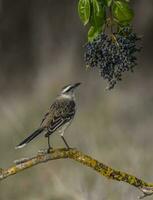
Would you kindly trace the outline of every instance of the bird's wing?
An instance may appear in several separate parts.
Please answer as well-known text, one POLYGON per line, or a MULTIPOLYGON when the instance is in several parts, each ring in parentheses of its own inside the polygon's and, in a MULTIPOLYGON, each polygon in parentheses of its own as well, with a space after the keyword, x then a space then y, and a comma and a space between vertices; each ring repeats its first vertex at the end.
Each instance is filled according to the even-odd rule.
POLYGON ((43 123, 49 114, 49 110, 44 116, 44 117, 41 122, 40 125, 41 127, 43 124, 43 123))
POLYGON ((46 114, 42 121, 41 126, 46 127, 50 133, 54 132, 56 130, 61 126, 72 119, 74 117, 75 111, 75 102, 71 100, 68 100, 60 99, 56 101, 51 105, 51 106, 49 110, 46 114))

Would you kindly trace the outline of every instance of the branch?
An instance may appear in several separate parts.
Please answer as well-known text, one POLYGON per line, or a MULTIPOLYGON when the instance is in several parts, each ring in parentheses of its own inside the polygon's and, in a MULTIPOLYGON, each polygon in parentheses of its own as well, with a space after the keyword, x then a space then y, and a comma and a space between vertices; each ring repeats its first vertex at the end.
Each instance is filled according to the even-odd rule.
POLYGON ((87 155, 86 155, 79 151, 75 149, 68 149, 62 148, 64 149, 57 149, 51 150, 49 154, 45 151, 39 151, 37 155, 33 157, 29 158, 23 158, 15 162, 17 163, 7 169, 0 169, 0 180, 2 180, 10 176, 41 163, 44 163, 50 160, 63 159, 69 158, 81 163, 91 168, 96 171, 101 175, 106 177, 106 178, 118 181, 122 181, 127 183, 137 188, 142 192, 143 192, 143 196, 139 197, 141 199, 145 197, 153 194, 153 184, 150 184, 134 176, 127 173, 116 170, 98 161, 87 155))

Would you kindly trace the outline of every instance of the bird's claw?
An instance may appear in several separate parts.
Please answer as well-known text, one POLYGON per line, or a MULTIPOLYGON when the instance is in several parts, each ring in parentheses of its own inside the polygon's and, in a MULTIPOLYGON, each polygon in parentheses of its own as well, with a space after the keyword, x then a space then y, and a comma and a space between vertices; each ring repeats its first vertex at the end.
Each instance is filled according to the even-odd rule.
POLYGON ((48 149, 41 149, 38 151, 38 155, 43 155, 47 153, 48 153, 48 149))

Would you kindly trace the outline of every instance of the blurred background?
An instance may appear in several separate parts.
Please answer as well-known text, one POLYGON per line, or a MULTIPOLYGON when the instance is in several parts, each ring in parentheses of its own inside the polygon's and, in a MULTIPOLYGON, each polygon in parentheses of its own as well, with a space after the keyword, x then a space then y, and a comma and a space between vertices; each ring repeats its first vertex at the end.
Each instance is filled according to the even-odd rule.
MULTIPOLYGON (((64 85, 78 81, 83 83, 77 91, 77 95, 78 110, 75 119, 67 131, 66 138, 71 145, 116 169, 128 172, 137 176, 149 182, 153 182, 153 160, 152 156, 153 144, 153 66, 153 47, 152 43, 153 39, 153 0, 146 0, 132 1, 135 12, 134 26, 137 33, 143 36, 142 44, 144 48, 139 56, 139 63, 133 74, 127 73, 122 82, 119 83, 115 89, 109 92, 105 90, 106 84, 96 71, 86 71, 83 60, 83 46, 86 41, 86 30, 81 23, 77 13, 77 1, 67 0, 58 1, 54 0, 0 0, 0 114, 0 167, 5 168, 9 166, 17 159, 34 155, 40 149, 46 147, 47 141, 42 135, 24 148, 16 151, 14 147, 30 133, 38 127, 42 118, 49 106, 54 100, 59 91, 64 85)), ((21 200, 120 200, 129 200, 136 199, 140 192, 134 188, 124 183, 112 181, 100 176, 92 170, 70 160, 57 160, 34 167, 7 179, 0 183, 0 200, 8 200, 12 199, 21 200)), ((54 147, 63 147, 63 144, 58 134, 54 134, 51 138, 54 147)), ((148 200, 153 198, 149 196, 148 200)))

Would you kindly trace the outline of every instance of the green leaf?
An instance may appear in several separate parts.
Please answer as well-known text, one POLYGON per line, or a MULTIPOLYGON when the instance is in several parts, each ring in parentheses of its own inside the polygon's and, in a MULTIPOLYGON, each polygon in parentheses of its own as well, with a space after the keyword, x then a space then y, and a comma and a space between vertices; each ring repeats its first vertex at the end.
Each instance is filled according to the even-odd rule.
POLYGON ((104 24, 106 17, 105 8, 101 1, 96 0, 92 0, 92 6, 91 13, 90 24, 93 26, 98 28, 104 24))
POLYGON ((104 0, 104 4, 108 7, 110 7, 112 3, 113 0, 104 0))
POLYGON ((97 29, 96 27, 92 26, 91 26, 88 32, 88 41, 91 41, 89 42, 93 41, 93 39, 97 37, 101 32, 102 31, 102 27, 97 29))
POLYGON ((79 16, 85 26, 89 21, 90 17, 90 0, 79 0, 78 7, 78 12, 79 16))
POLYGON ((131 22, 134 16, 134 12, 133 11, 130 7, 128 3, 121 1, 117 0, 119 1, 114 1, 112 9, 114 18, 116 19, 118 23, 125 24, 127 24, 131 22))

